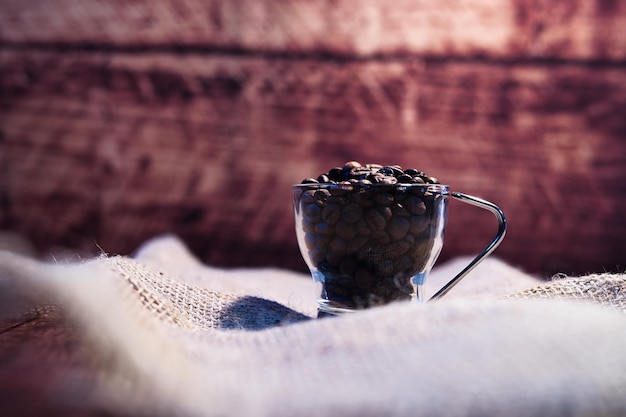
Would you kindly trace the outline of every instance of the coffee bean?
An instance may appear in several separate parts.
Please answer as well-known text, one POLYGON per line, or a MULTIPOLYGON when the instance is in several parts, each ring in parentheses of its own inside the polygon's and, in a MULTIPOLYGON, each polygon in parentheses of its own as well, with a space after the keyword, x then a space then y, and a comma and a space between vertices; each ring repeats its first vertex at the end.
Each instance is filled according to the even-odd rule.
POLYGON ((313 196, 315 203, 319 205, 325 205, 326 200, 330 194, 330 192, 326 189, 320 189, 316 190, 313 196))
POLYGON ((330 226, 326 223, 317 223, 315 227, 315 233, 323 235, 329 235, 333 233, 333 230, 331 226, 330 226))
POLYGON ((344 239, 349 240, 355 237, 358 233, 356 226, 353 224, 348 223, 342 220, 340 220, 335 226, 335 233, 340 237, 344 239))
POLYGON ((346 257, 345 257, 340 261, 339 266, 339 270, 342 275, 351 276, 353 275, 357 267, 357 262, 355 258, 350 256, 346 257))
POLYGON ((302 223, 302 228, 305 232, 312 233, 316 230, 315 229, 316 223, 312 222, 309 220, 305 218, 303 218, 302 223))
POLYGON ((339 254, 345 255, 347 248, 346 241, 339 237, 335 237, 330 243, 330 248, 335 252, 339 254))
POLYGON ((409 222, 409 232, 414 235, 418 235, 425 231, 429 227, 430 221, 424 216, 412 216, 408 218, 409 222))
POLYGON ((304 209, 304 214, 306 218, 311 219, 315 218, 317 219, 321 219, 321 216, 322 210, 317 204, 313 203, 306 205, 304 209))
POLYGON ((344 257, 344 254, 336 252, 332 250, 328 250, 326 254, 326 259, 330 265, 337 266, 339 265, 341 261, 344 257))
POLYGON ((367 210, 364 217, 367 224, 370 230, 375 231, 383 231, 386 225, 386 220, 384 216, 380 212, 374 208, 372 208, 367 210))
POLYGON ((301 196, 301 200, 303 204, 314 203, 315 201, 314 197, 315 191, 316 190, 307 190, 303 192, 301 196))
POLYGON ((418 216, 425 214, 426 210, 426 206, 424 202, 420 198, 416 196, 408 196, 404 201, 404 207, 412 214, 418 216))
POLYGON ((402 174, 398 176, 397 179, 399 183, 409 183, 411 182, 413 178, 409 175, 405 174, 402 174))
MULTIPOLYGON (((323 221, 328 224, 332 225, 336 224, 339 220, 342 214, 341 208, 338 204, 334 203, 328 203, 322 211, 321 216, 323 221)), ((330 196, 329 199, 330 201, 330 196)))
POLYGON ((387 206, 391 205, 394 201, 394 196, 390 193, 381 193, 374 196, 374 202, 381 205, 387 206))
POLYGON ((390 236, 392 240, 399 240, 405 237, 405 236, 409 230, 410 224, 409 220, 405 217, 395 216, 390 219, 390 220, 386 229, 390 236))
POLYGON ((349 254, 353 254, 357 252, 368 240, 369 239, 365 236, 361 235, 358 235, 348 241, 346 245, 346 253, 349 254))
POLYGON ((360 220, 362 213, 362 209, 359 205, 355 203, 351 203, 344 207, 341 214, 341 219, 348 223, 354 223, 360 220))
POLYGON ((386 206, 379 206, 378 209, 379 212, 385 220, 386 221, 388 221, 393 215, 393 214, 390 208, 386 206))

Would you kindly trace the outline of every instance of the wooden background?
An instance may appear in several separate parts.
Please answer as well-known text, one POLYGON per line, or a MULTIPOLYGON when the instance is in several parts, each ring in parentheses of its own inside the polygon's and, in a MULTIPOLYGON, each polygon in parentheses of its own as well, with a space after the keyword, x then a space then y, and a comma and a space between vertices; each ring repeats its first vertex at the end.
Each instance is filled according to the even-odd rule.
MULTIPOLYGON (((183 0, 125 1, 22 0, 0 2, 0 229, 23 233, 45 257, 62 247, 83 253, 130 253, 145 240, 162 233, 177 233, 203 261, 224 266, 276 266, 306 271, 295 242, 289 185, 350 160, 420 168, 458 190, 488 199, 503 207, 509 222, 509 234, 495 254, 513 264, 542 275, 625 270, 626 261, 626 3, 618 1, 474 0, 323 1, 319 0, 183 0)), ((496 231, 493 215, 453 201, 442 260, 478 252, 496 231)))

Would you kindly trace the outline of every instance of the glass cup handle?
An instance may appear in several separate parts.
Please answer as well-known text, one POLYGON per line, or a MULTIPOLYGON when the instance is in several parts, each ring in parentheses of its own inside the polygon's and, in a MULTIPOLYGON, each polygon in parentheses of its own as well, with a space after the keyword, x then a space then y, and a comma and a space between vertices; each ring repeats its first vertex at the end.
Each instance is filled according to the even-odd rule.
POLYGON ((495 250, 502 241, 506 233, 506 219, 501 209, 493 203, 473 196, 457 192, 453 192, 452 197, 465 203, 473 205, 491 212, 496 216, 498 223, 498 233, 490 244, 477 256, 458 274, 446 284, 427 301, 432 301, 438 299, 445 295, 451 289, 483 260, 495 250))

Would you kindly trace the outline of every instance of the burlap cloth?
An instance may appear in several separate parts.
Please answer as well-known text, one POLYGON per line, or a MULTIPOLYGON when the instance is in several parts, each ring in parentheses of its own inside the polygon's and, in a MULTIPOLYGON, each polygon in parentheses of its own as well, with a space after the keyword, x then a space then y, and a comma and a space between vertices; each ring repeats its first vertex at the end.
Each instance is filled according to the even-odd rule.
MULTIPOLYGON (((102 257, 84 261, 44 262, 10 252, 0 252, 0 309, 4 318, 43 304, 57 304, 88 342, 98 374, 97 388, 89 400, 123 415, 248 416, 626 416, 626 276, 606 274, 560 278, 545 284, 495 259, 487 260, 441 301, 422 305, 401 303, 334 318, 316 320, 312 279, 297 273, 275 270, 220 270, 199 263, 175 237, 163 237, 147 243, 132 257, 102 257)), ((435 286, 460 268, 464 259, 435 269, 430 280, 435 286)))

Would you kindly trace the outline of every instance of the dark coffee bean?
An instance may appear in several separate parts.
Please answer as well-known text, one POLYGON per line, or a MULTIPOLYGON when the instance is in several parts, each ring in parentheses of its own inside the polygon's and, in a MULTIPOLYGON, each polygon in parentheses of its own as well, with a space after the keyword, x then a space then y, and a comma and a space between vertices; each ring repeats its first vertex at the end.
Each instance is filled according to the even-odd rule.
POLYGON ((425 184, 425 182, 422 178, 418 177, 413 177, 411 181, 412 184, 425 184))
POLYGON ((350 256, 347 256, 342 259, 339 264, 339 270, 342 275, 351 276, 353 275, 356 270, 357 266, 357 262, 355 258, 350 256))
POLYGON ((355 237, 358 233, 356 226, 353 224, 348 223, 342 220, 340 220, 335 226, 335 233, 340 237, 344 239, 349 240, 355 237))
POLYGON ((371 231, 383 231, 386 225, 386 220, 384 216, 377 210, 373 208, 367 210, 364 216, 365 221, 371 231))
POLYGON ((399 240, 405 237, 410 227, 410 223, 407 217, 393 216, 389 221, 386 229, 393 241, 394 240, 399 240))
POLYGON ((409 233, 416 236, 420 234, 425 231, 428 227, 430 223, 426 216, 410 216, 409 219, 409 233))
POLYGON ((344 258, 345 254, 343 254, 336 252, 332 250, 328 250, 326 254, 326 259, 329 264, 333 266, 337 266, 339 265, 341 260, 344 258))
POLYGON ((339 254, 344 255, 346 254, 346 241, 339 237, 335 237, 330 243, 330 248, 335 252, 339 254))
POLYGON ((364 237, 369 235, 372 231, 369 227, 368 223, 365 221, 361 221, 356 223, 356 226, 358 234, 364 237))
POLYGON ((346 163, 345 162, 343 169, 345 171, 349 171, 355 169, 361 168, 362 166, 359 162, 355 161, 350 161, 346 163))
POLYGON ((315 191, 313 196, 315 203, 322 206, 325 205, 326 200, 330 194, 330 192, 326 189, 319 189, 315 191))
POLYGON ((315 227, 316 223, 309 221, 311 220, 303 219, 302 222, 302 228, 305 232, 312 233, 315 231, 315 227))
MULTIPOLYGON (((323 221, 329 225, 333 225, 337 223, 341 217, 342 211, 341 207, 335 203, 329 203, 323 208, 321 215, 323 221)), ((330 201, 330 196, 329 199, 330 201)))
POLYGON ((317 204, 313 203, 305 206, 304 211, 304 216, 309 219, 316 218, 321 218, 322 209, 317 205, 317 204))
POLYGON ((401 204, 395 203, 394 204, 390 206, 391 211, 393 215, 393 216, 406 217, 410 216, 410 212, 401 204))
POLYGON ((389 235, 386 231, 376 231, 378 232, 374 232, 369 236, 368 241, 369 243, 377 245, 382 245, 390 243, 392 241, 390 236, 389 235))
POLYGON ((424 215, 426 212, 426 206, 424 202, 419 197, 415 196, 410 196, 405 199, 404 203, 404 207, 412 214, 418 216, 424 215))
POLYGON ((375 173, 368 175, 367 180, 368 180, 373 184, 378 184, 383 183, 385 176, 386 175, 378 173, 375 173))
POLYGON ((362 215, 362 209, 359 205, 355 203, 351 203, 344 207, 341 214, 341 219, 348 223, 354 223, 360 220, 362 215))
POLYGON ((390 185, 396 184, 398 182, 396 178, 391 176, 384 176, 381 182, 379 183, 390 185))
POLYGON ((366 191, 360 191, 354 195, 353 198, 354 202, 360 206, 364 208, 370 207, 374 204, 372 200, 371 201, 372 194, 366 191))
POLYGON ((302 193, 301 200, 302 203, 306 204, 315 202, 314 196, 315 192, 315 190, 307 190, 302 193))
POLYGON ((375 203, 382 205, 388 206, 392 204, 394 202, 394 198, 392 194, 388 193, 381 193, 376 195, 375 195, 373 199, 375 203))
POLYGON ((318 181, 316 179, 312 178, 306 178, 301 181, 301 184, 311 184, 318 183, 318 181))
POLYGON ((399 183, 409 183, 412 181, 412 177, 410 175, 404 174, 402 174, 398 176, 397 179, 399 183))
POLYGON ((331 235, 315 234, 315 237, 316 247, 320 249, 324 249, 328 248, 333 236, 331 235))
POLYGON ((357 252, 367 241, 367 237, 359 234, 353 238, 348 241, 346 245, 346 253, 349 254, 353 254, 357 252))
POLYGON ((330 178, 325 174, 321 174, 317 179, 318 182, 321 183, 328 183, 330 182, 330 178))
POLYGON ((333 228, 329 225, 326 223, 317 223, 315 227, 315 233, 322 235, 329 235, 333 234, 333 228))
POLYGON ((329 170, 328 175, 328 176, 330 180, 339 181, 343 180, 343 169, 338 167, 336 167, 329 170))
POLYGON ((378 211, 383 217, 387 222, 393 215, 393 214, 390 208, 386 206, 380 206, 378 207, 378 211))
POLYGON ((405 169, 404 173, 412 177, 424 175, 424 173, 414 168, 411 168, 406 170, 405 169))

